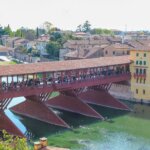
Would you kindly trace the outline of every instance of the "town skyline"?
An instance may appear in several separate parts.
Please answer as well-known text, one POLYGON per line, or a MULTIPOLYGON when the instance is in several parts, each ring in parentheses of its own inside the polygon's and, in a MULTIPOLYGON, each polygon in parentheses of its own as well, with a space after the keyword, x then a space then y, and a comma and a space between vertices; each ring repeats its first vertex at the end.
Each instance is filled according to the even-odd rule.
POLYGON ((119 0, 112 0, 114 1, 106 0, 87 0, 89 1, 83 0, 82 1, 76 0, 65 0, 61 1, 57 0, 45 0, 41 1, 33 0, 22 0, 22 3, 18 0, 12 0, 14 1, 6 0, 1 0, 1 6, 4 6, 0 10, 0 23, 2 26, 6 26, 9 24, 12 28, 14 30, 23 26, 24 27, 32 28, 41 27, 42 23, 46 21, 50 22, 55 26, 61 29, 66 30, 76 30, 77 26, 87 20, 92 24, 92 28, 99 28, 116 29, 125 31, 125 30, 129 31, 134 30, 132 31, 139 30, 150 30, 150 21, 148 20, 149 14, 149 0, 137 0, 139 1, 133 0, 132 1, 126 0, 127 1, 119 0))

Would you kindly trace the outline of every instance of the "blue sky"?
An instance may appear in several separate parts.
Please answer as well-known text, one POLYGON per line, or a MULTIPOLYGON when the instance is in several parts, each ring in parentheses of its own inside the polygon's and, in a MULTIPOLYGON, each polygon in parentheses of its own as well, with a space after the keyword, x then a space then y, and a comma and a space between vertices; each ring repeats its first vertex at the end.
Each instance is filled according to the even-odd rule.
POLYGON ((44 21, 48 21, 58 27, 62 29, 75 30, 78 25, 83 23, 85 20, 89 20, 93 27, 97 27, 113 29, 120 29, 125 30, 125 26, 127 26, 127 30, 150 30, 150 0, 1 0, 0 5, 0 23, 3 27, 8 24, 14 29, 18 28, 22 26, 32 28, 36 28, 37 26, 41 26, 44 21))

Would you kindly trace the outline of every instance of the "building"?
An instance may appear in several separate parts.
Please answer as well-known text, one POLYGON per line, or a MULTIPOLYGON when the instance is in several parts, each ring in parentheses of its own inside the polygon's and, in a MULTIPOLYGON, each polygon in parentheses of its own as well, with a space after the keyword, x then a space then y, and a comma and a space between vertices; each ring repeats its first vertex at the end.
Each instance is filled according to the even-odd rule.
POLYGON ((15 50, 9 47, 7 47, 0 45, 0 56, 6 56, 13 55, 14 51, 15 50))
POLYGON ((113 56, 129 55, 130 49, 136 47, 133 45, 137 44, 142 45, 141 42, 134 42, 134 43, 130 41, 123 41, 121 37, 109 36, 105 36, 93 35, 87 39, 77 40, 68 40, 63 46, 65 50, 69 53, 64 54, 64 58, 65 60, 76 59, 93 58, 113 56))
POLYGON ((125 55, 129 55, 130 50, 132 47, 126 44, 114 43, 116 44, 112 44, 104 48, 103 52, 103 56, 105 57, 112 56, 118 56, 125 55))
POLYGON ((133 61, 130 67, 132 77, 131 80, 131 90, 133 94, 133 97, 137 100, 143 101, 150 102, 150 69, 150 47, 146 46, 142 46, 131 50, 130 53, 130 59, 133 61))

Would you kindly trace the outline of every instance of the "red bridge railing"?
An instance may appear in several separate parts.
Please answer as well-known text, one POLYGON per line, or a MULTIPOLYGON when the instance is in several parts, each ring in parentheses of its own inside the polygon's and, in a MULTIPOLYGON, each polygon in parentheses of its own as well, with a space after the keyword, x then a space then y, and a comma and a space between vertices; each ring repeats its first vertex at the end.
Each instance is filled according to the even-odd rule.
POLYGON ((130 73, 126 72, 125 73, 117 74, 113 75, 115 74, 104 76, 96 76, 92 78, 87 78, 73 81, 63 82, 58 82, 58 80, 56 80, 53 82, 41 82, 37 85, 27 86, 17 86, 19 87, 14 86, 10 88, 2 89, 0 91, 0 99, 5 98, 10 98, 22 96, 36 95, 41 93, 45 93, 55 91, 61 91, 69 89, 75 89, 83 87, 95 86, 96 85, 106 84, 110 83, 123 81, 128 80, 130 80, 131 76, 130 73))

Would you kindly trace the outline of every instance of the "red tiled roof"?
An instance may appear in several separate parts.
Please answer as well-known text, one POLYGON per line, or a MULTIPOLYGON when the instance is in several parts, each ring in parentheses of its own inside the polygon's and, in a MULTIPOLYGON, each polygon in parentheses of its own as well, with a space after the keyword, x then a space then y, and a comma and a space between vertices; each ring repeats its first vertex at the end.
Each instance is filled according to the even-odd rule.
POLYGON ((140 46, 136 47, 131 49, 131 50, 136 51, 150 51, 150 46, 140 46))
POLYGON ((23 74, 31 74, 45 72, 51 72, 60 71, 71 70, 89 68, 99 67, 115 65, 131 63, 130 62, 129 56, 117 56, 115 57, 103 57, 91 59, 73 60, 63 61, 45 62, 41 63, 25 64, 11 65, 5 66, 1 66, 0 69, 0 76, 12 75, 23 74))

